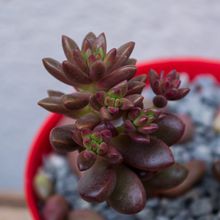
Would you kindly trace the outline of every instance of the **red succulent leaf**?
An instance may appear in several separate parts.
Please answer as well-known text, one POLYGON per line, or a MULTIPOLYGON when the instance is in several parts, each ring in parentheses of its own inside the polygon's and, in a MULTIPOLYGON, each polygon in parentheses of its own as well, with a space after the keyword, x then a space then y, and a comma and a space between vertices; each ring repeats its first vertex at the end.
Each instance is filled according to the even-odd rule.
POLYGON ((93 32, 89 32, 85 37, 82 44, 82 51, 84 51, 84 53, 87 49, 91 49, 91 47, 93 44, 96 38, 96 36, 93 32))
POLYGON ((115 60, 117 51, 114 47, 113 49, 112 49, 107 53, 105 58, 104 61, 105 65, 107 69, 108 70, 113 64, 115 60))
POLYGON ((106 69, 105 65, 104 65, 103 61, 98 60, 96 61, 95 62, 91 64, 90 69, 90 75, 92 79, 92 80, 96 81, 100 79, 104 76, 106 69))
POLYGON ((51 58, 44 58, 42 61, 44 66, 49 73, 57 79, 61 81, 66 84, 71 85, 73 85, 73 83, 69 81, 66 77, 62 67, 62 64, 59 62, 51 58))
POLYGON ((74 126, 72 134, 72 137, 73 139, 78 145, 83 146, 83 141, 81 135, 81 131, 80 130, 76 128, 75 123, 74 126))
POLYGON ((74 62, 73 50, 75 50, 75 49, 79 50, 78 46, 77 45, 74 40, 70 38, 67 36, 63 35, 62 38, 62 46, 65 54, 68 60, 68 61, 73 62, 74 62))
POLYGON ((153 135, 160 139, 164 142, 169 146, 170 146, 176 143, 182 136, 184 132, 185 126, 181 120, 176 116, 172 114, 168 113, 164 113, 164 117, 157 123, 159 128, 158 129, 153 135))
POLYGON ((136 174, 129 169, 124 166, 119 166, 117 169, 117 180, 115 188, 113 192, 108 199, 108 201, 109 205, 117 211, 121 213, 128 214, 134 214, 140 211, 144 208, 146 201, 146 194, 143 186, 136 174))
POLYGON ((100 119, 98 115, 93 113, 89 113, 83 116, 78 119, 77 120, 75 124, 77 129, 81 130, 84 129, 91 129, 95 127, 100 121, 100 119))
POLYGON ((92 49, 102 48, 102 49, 105 55, 107 47, 106 42, 106 38, 104 33, 101 33, 94 41, 93 46, 94 44, 94 48, 92 49))
POLYGON ((80 171, 84 171, 92 167, 95 162, 97 157, 96 154, 91 151, 85 150, 81 152, 80 152, 77 158, 77 165, 80 171))
POLYGON ((149 144, 150 140, 150 139, 149 135, 143 135, 137 132, 133 132, 135 133, 128 134, 130 138, 134 141, 138 143, 145 144, 149 144))
POLYGON ((148 76, 149 76, 149 80, 151 87, 155 94, 156 94, 160 93, 159 86, 159 81, 158 83, 159 77, 159 75, 152 69, 151 69, 148 76))
POLYGON ((134 75, 136 71, 136 67, 131 65, 126 65, 128 66, 123 66, 108 74, 100 80, 99 80, 97 84, 100 89, 104 89, 107 90, 111 88, 115 85, 125 80, 129 80, 134 75))
POLYGON ((87 84, 91 82, 91 81, 86 73, 79 69, 78 66, 67 61, 64 61, 63 63, 63 67, 66 78, 71 82, 75 84, 75 83, 82 84, 87 84))
POLYGON ((138 94, 131 94, 133 95, 129 95, 125 97, 126 99, 130 100, 133 104, 135 106, 139 106, 143 101, 144 97, 138 94))
POLYGON ((109 109, 104 108, 106 107, 101 107, 100 112, 100 117, 101 117, 103 121, 109 121, 113 119, 113 117, 108 110, 109 109))
POLYGON ((87 64, 83 59, 81 52, 79 49, 74 49, 72 53, 73 53, 73 56, 74 62, 83 72, 88 73, 89 70, 87 64))
POLYGON ((177 186, 183 182, 187 176, 188 175, 188 171, 185 166, 182 165, 178 163, 176 163, 171 166, 157 173, 148 181, 144 181, 144 184, 147 190, 147 191, 155 189, 156 190, 166 190, 177 186))
POLYGON ((56 151, 61 153, 68 152, 72 151, 77 150, 80 148, 78 144, 73 140, 72 135, 74 130, 74 126, 72 125, 64 125, 66 126, 56 127, 51 130, 49 139, 52 146, 56 151))
POLYGON ((168 100, 174 100, 172 101, 177 100, 178 100, 184 97, 189 93, 190 89, 186 88, 174 89, 176 88, 172 89, 165 93, 165 97, 166 96, 168 100))
POLYGON ((109 94, 113 94, 118 96, 120 97, 124 97, 126 95, 128 88, 127 80, 125 80, 119 83, 113 87, 108 91, 109 94))
POLYGON ((141 93, 143 89, 146 85, 144 82, 134 81, 132 82, 128 82, 128 91, 126 95, 137 94, 141 94, 141 93))
POLYGON ((182 98, 187 95, 190 90, 191 89, 185 88, 179 88, 181 82, 179 78, 179 74, 175 71, 177 70, 173 70, 165 76, 164 77, 164 72, 161 72, 159 76, 156 71, 152 70, 150 70, 149 74, 150 84, 152 89, 156 95, 160 95, 164 96, 168 100, 178 100, 182 98))
POLYGON ((113 140, 114 144, 118 150, 122 155, 124 159, 125 163, 129 164, 129 165, 138 169, 149 171, 156 171, 168 167, 174 163, 174 159, 171 151, 167 145, 162 141, 158 139, 154 138, 151 138, 150 143, 145 144, 133 141, 129 136, 125 135, 120 135, 113 140))
POLYGON ((116 181, 116 174, 114 170, 109 166, 108 162, 98 157, 95 163, 91 168, 84 172, 82 177, 81 177, 79 181, 78 188, 79 192, 83 199, 90 202, 102 202, 106 200, 113 191, 115 187, 116 181))
POLYGON ((116 61, 113 66, 112 69, 113 70, 121 66, 126 65, 130 55, 132 52, 134 48, 135 44, 134 42, 129 42, 122 45, 122 46, 117 49, 116 61))
POLYGON ((113 137, 118 135, 118 132, 114 125, 110 122, 108 121, 101 123, 96 126, 93 130, 94 131, 98 131, 100 132, 104 130, 109 130, 111 133, 111 138, 113 135, 113 137))
POLYGON ((63 105, 62 98, 61 96, 50 96, 52 97, 48 97, 43 99, 38 102, 38 106, 39 105, 45 109, 49 111, 58 113, 65 114, 69 112, 69 110, 63 105))
POLYGON ((123 158, 121 154, 115 147, 111 146, 110 146, 106 155, 105 156, 105 160, 106 158, 111 165, 115 165, 120 164, 123 160, 123 158))
POLYGON ((146 74, 143 74, 136 76, 129 80, 129 83, 137 82, 141 82, 145 83, 147 78, 147 75, 146 74))
POLYGON ((87 104, 88 106, 90 95, 89 93, 83 93, 77 92, 75 93, 64 95, 62 96, 62 100, 65 107, 72 110, 80 109, 86 106, 87 104))

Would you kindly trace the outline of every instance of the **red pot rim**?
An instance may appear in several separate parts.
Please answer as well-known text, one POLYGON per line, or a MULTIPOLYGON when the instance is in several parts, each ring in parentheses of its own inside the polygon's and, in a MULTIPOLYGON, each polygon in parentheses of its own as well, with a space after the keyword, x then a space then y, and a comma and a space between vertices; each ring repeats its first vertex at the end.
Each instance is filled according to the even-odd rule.
MULTIPOLYGON (((57 114, 50 114, 44 122, 40 129, 38 131, 30 147, 25 169, 24 180, 24 188, 27 204, 34 220, 40 220, 40 216, 38 208, 36 202, 36 196, 34 193, 32 182, 37 169, 42 163, 43 155, 50 153, 51 149, 49 142, 49 135, 50 131, 60 120, 64 116, 57 114)), ((220 60, 202 58, 198 57, 181 57, 179 58, 173 58, 157 59, 149 61, 144 61, 138 62, 137 67, 137 75, 143 73, 147 73, 151 68, 157 71, 163 70, 166 72, 172 69, 176 69, 177 71, 190 73, 189 74, 191 80, 202 73, 209 73, 215 76, 220 83, 220 60)))

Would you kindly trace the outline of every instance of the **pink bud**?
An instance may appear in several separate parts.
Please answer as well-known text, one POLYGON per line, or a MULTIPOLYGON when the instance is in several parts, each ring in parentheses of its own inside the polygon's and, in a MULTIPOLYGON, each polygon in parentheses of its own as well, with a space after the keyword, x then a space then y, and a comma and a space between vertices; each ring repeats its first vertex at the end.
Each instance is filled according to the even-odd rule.
POLYGON ((100 144, 99 149, 99 155, 101 156, 105 155, 108 151, 108 145, 107 144, 103 142, 103 143, 100 144))
POLYGON ((117 151, 115 147, 111 146, 109 149, 109 151, 108 151, 106 156, 111 164, 115 165, 121 163, 123 159, 121 154, 117 151))

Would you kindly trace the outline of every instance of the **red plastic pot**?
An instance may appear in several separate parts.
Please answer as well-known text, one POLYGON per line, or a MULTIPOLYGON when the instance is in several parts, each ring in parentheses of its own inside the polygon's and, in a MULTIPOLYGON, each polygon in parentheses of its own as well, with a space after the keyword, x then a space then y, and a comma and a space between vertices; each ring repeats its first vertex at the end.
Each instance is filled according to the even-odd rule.
MULTIPOLYGON (((45 121, 40 129, 36 135, 31 146, 30 152, 27 160, 25 174, 25 191, 27 203, 28 206, 32 215, 33 219, 40 220, 40 215, 37 206, 37 199, 33 189, 33 178, 36 173, 39 166, 41 166, 43 156, 49 154, 52 150, 49 141, 49 136, 50 130, 62 119, 62 115, 55 114, 51 114, 45 121)), ((158 71, 164 70, 166 72, 175 69, 181 72, 187 72, 189 75, 191 80, 202 73, 209 73, 216 77, 216 78, 220 83, 220 61, 216 60, 212 60, 200 58, 178 58, 176 59, 162 59, 151 61, 147 61, 138 63, 137 68, 138 66, 137 74, 146 73, 152 68, 158 71)))

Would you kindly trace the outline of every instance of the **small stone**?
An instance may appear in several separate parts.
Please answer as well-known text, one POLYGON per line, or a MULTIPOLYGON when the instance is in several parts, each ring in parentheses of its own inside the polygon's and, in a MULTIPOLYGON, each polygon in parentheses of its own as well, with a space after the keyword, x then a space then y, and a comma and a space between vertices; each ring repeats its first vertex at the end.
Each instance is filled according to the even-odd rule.
POLYGON ((197 77, 196 78, 193 82, 194 85, 197 86, 198 86, 198 85, 202 87, 203 90, 204 88, 204 90, 208 88, 208 89, 211 88, 216 85, 216 78, 211 74, 203 74, 201 75, 200 75, 197 77))
POLYGON ((212 155, 211 155, 212 153, 210 148, 204 145, 198 145, 200 146, 195 146, 193 154, 196 159, 199 159, 205 161, 211 161, 212 159, 212 155))
POLYGON ((165 208, 164 206, 165 211, 165 215, 171 218, 176 217, 174 216, 178 215, 182 208, 183 207, 183 203, 182 199, 173 199, 175 200, 170 200, 166 206, 165 208))
POLYGON ((91 203, 88 202, 80 198, 80 195, 78 200, 77 198, 76 202, 75 200, 74 203, 74 207, 80 209, 87 209, 91 208, 91 203))
POLYGON ((155 219, 155 215, 153 210, 149 208, 146 208, 144 209, 137 214, 136 213, 136 217, 140 220, 147 220, 145 219, 149 220, 153 220, 155 219))
POLYGON ((158 216, 157 215, 156 220, 169 220, 169 218, 165 216, 158 216))
POLYGON ((53 193, 54 189, 53 183, 51 178, 42 170, 39 170, 35 176, 34 179, 33 185, 35 192, 37 195, 39 199, 45 200, 53 193))
POLYGON ((61 179, 57 179, 55 186, 56 192, 60 194, 66 196, 64 195, 68 195, 75 192, 77 189, 77 179, 74 175, 70 174, 65 177, 66 178, 61 179))
POLYGON ((181 83, 181 87, 184 88, 189 87, 189 75, 188 74, 183 72, 184 73, 181 73, 180 77, 181 83))
POLYGON ((184 209, 180 211, 179 214, 178 214, 171 220, 193 220, 190 215, 189 211, 184 209))
POLYGON ((52 154, 44 158, 44 170, 48 173, 52 175, 55 180, 59 179, 63 179, 64 177, 70 173, 70 169, 68 165, 68 163, 65 156, 60 155, 56 154, 52 154))
POLYGON ((152 198, 148 200, 146 204, 147 207, 152 208, 157 208, 159 206, 160 202, 161 201, 157 198, 152 198))
POLYGON ((197 186, 196 188, 192 188, 192 189, 182 196, 182 198, 187 204, 192 202, 193 201, 200 199, 201 193, 199 188, 197 186))
POLYGON ((220 110, 215 117, 213 121, 213 128, 215 132, 220 133, 220 110))
POLYGON ((202 199, 196 200, 191 204, 190 209, 190 210, 193 216, 197 217, 202 216, 208 214, 210 214, 212 212, 212 208, 210 199, 206 198, 202 199))

